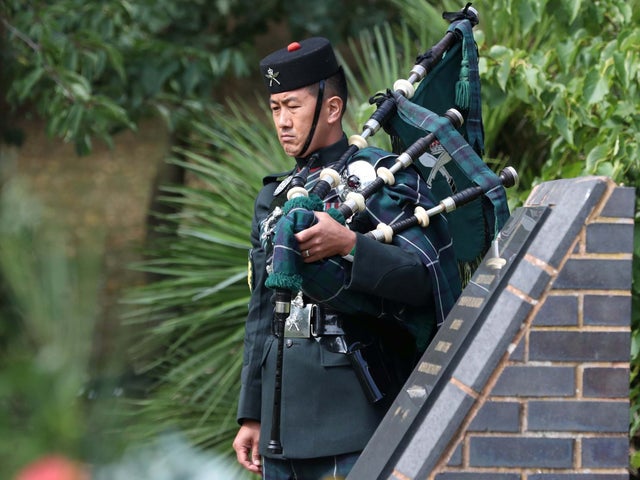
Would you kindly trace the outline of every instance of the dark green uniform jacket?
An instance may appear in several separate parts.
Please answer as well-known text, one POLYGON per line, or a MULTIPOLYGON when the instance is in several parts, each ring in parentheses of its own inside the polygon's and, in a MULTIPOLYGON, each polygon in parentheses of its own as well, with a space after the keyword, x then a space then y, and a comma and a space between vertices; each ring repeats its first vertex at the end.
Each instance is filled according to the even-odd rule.
MULTIPOLYGON (((385 413, 396 392, 388 392, 389 402, 374 405, 367 400, 346 356, 326 350, 315 338, 307 339, 285 339, 282 390, 281 442, 285 458, 311 458, 359 451, 363 449, 385 413)), ((259 238, 261 221, 270 213, 274 199, 274 192, 279 183, 274 177, 268 177, 256 200, 252 229, 250 258, 252 274, 252 292, 246 326, 241 391, 238 410, 238 420, 251 419, 261 422, 260 453, 266 456, 271 456, 266 447, 270 439, 277 340, 272 334, 273 306, 273 291, 263 285, 268 275, 265 269, 266 255, 259 238)), ((418 256, 394 246, 381 243, 359 234, 357 239, 349 289, 370 293, 376 296, 407 304, 410 308, 434 309, 432 296, 426 293, 430 288, 430 274, 418 256)), ((347 148, 346 137, 338 143, 320 151, 320 163, 324 165, 333 164, 347 148)), ((390 338, 395 336, 394 325, 386 325, 384 336, 390 338)), ((406 358, 399 362, 405 364, 404 375, 408 374, 413 365, 406 365, 406 358)), ((399 354, 415 360, 415 352, 409 355, 404 351, 399 354)), ((400 337, 407 332, 397 330, 400 337)))

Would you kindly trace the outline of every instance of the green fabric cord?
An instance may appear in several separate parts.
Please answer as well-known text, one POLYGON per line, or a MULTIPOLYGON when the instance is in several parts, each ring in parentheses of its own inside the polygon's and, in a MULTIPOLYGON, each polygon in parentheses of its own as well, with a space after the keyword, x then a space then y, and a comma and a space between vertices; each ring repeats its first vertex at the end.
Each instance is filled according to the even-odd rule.
POLYGON ((292 210, 296 208, 300 208, 312 211, 324 211, 324 206, 323 201, 316 195, 312 195, 308 197, 304 196, 296 197, 287 201, 283 207, 283 213, 286 215, 292 210))
POLYGON ((282 273, 278 272, 272 272, 268 277, 265 283, 266 286, 273 289, 282 288, 293 292, 298 291, 302 288, 302 276, 297 274, 282 273))
POLYGON ((461 50, 462 56, 460 68, 459 80, 456 84, 455 93, 456 97, 455 98, 456 106, 464 110, 468 110, 470 105, 470 94, 469 71, 469 62, 468 47, 469 49, 468 40, 465 35, 463 35, 462 42, 462 48, 461 50))

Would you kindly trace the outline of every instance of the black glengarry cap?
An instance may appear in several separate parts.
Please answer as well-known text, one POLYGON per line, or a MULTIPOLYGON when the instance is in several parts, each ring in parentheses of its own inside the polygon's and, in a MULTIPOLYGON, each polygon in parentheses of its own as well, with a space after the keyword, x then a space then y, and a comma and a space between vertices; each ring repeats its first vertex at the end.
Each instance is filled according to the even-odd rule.
POLYGON ((339 71, 339 66, 330 42, 326 38, 318 37, 314 37, 292 43, 287 47, 276 51, 263 58, 260 63, 260 69, 266 86, 271 94, 294 90, 299 88, 314 84, 333 75, 339 71))

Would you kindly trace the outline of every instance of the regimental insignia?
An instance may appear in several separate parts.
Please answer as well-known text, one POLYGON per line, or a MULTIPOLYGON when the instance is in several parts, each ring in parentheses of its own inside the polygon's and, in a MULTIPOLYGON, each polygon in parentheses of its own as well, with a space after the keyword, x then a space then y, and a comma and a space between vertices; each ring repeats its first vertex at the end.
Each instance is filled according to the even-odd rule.
POLYGON ((444 166, 452 159, 438 140, 437 140, 429 145, 429 151, 425 152, 419 157, 418 162, 430 170, 429 176, 426 180, 427 187, 431 188, 435 177, 439 172, 445 178, 454 193, 455 193, 455 185, 452 177, 444 166))
POLYGON ((269 85, 269 87, 271 87, 274 81, 279 85, 280 85, 280 83, 277 79, 278 75, 279 77, 279 72, 274 72, 272 68, 269 68, 265 77, 270 80, 269 85))
POLYGON ((290 314, 285 321, 285 337, 290 338, 310 338, 311 334, 311 316, 312 306, 304 304, 302 292, 298 292, 295 298, 292 300, 290 314))
POLYGON ((441 144, 439 140, 436 140, 429 145, 429 149, 432 155, 436 157, 440 156, 441 154, 445 152, 444 148, 441 144))

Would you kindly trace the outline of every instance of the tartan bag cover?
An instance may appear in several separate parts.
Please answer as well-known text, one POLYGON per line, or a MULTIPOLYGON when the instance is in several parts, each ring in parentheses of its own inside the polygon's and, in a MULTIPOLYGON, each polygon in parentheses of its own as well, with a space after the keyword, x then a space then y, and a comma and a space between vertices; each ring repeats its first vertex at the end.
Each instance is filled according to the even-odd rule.
MULTIPOLYGON (((273 241, 272 271, 265 282, 268 288, 284 288, 293 292, 300 290, 315 302, 322 303, 346 314, 363 314, 377 317, 390 316, 404 322, 416 338, 419 348, 426 342, 422 328, 425 324, 441 324, 460 294, 461 286, 455 257, 446 218, 441 215, 432 218, 429 226, 424 229, 418 226, 412 227, 394 236, 393 243, 404 250, 417 253, 431 274, 433 289, 424 293, 433 296, 434 310, 425 309, 402 316, 403 306, 366 293, 348 289, 352 263, 338 256, 309 264, 303 262, 294 234, 316 223, 314 209, 319 210, 322 203, 318 198, 299 197, 288 201, 283 208, 284 214, 275 227, 273 241)), ((412 166, 395 173, 396 181, 392 186, 386 185, 368 199, 365 211, 358 214, 367 216, 367 223, 374 227, 379 223, 389 224, 412 216, 415 206, 419 205, 428 210, 438 203, 422 177, 412 166)), ((358 152, 350 161, 367 160, 376 167, 384 166, 388 168, 395 162, 397 156, 370 146, 358 152)), ((337 210, 329 208, 328 213, 339 220, 341 216, 337 210)))
POLYGON ((485 163, 480 156, 484 151, 484 135, 482 123, 481 94, 477 48, 473 35, 473 27, 469 19, 453 20, 448 30, 456 33, 462 39, 449 49, 435 67, 419 84, 411 100, 392 92, 397 108, 387 128, 398 153, 429 132, 435 132, 442 149, 454 160, 438 167, 441 171, 431 172, 432 166, 419 161, 414 163, 425 179, 432 178, 430 186, 436 198, 441 199, 463 189, 478 185, 486 192, 484 198, 475 200, 463 208, 446 214, 448 218, 457 258, 460 263, 477 263, 486 252, 492 240, 510 216, 505 191, 496 175, 485 163), (457 130, 450 127, 443 115, 452 106, 461 112, 465 123, 457 130))
MULTIPOLYGON (((485 198, 489 201, 476 200, 469 206, 449 213, 451 235, 454 240, 458 259, 468 261, 485 253, 490 243, 509 217, 509 211, 505 190, 499 178, 486 164, 457 130, 451 126, 449 120, 394 93, 397 105, 397 116, 403 121, 426 132, 434 132, 441 146, 450 156, 452 160, 442 167, 451 175, 452 182, 443 181, 442 175, 435 175, 439 182, 434 182, 432 189, 437 192, 436 196, 441 199, 463 189, 477 185, 483 188, 485 198)), ((419 162, 415 165, 426 179, 432 171, 419 162)))

